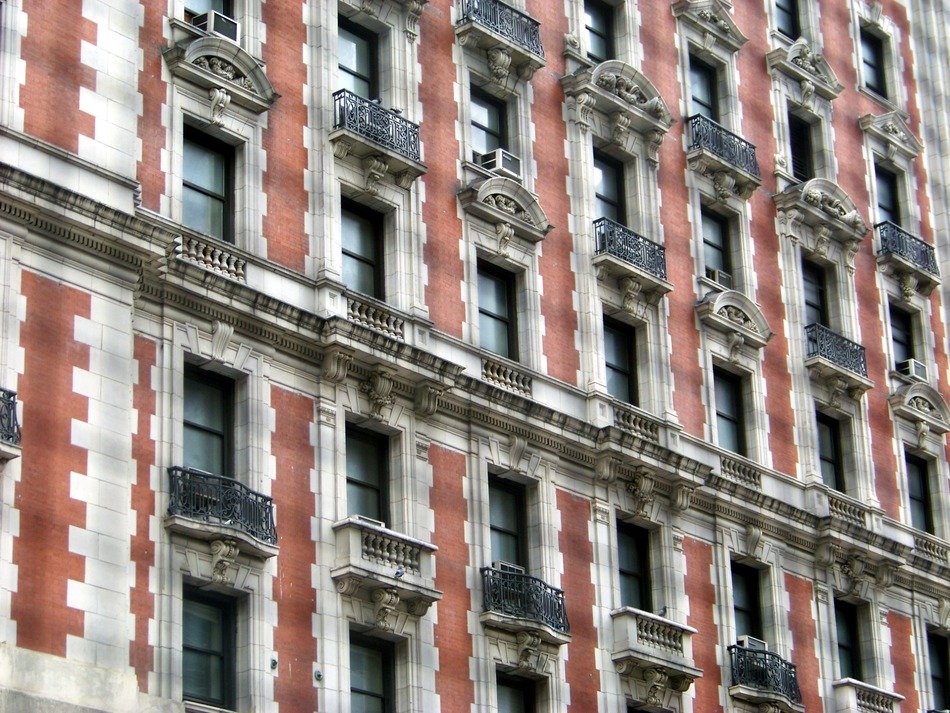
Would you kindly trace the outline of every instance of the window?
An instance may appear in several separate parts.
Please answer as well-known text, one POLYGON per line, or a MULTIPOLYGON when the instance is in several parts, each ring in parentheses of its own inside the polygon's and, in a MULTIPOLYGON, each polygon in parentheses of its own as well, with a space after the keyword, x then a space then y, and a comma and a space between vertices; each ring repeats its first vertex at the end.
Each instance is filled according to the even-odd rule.
POLYGON ((911 313, 890 304, 889 309, 891 341, 894 363, 894 368, 899 370, 902 362, 915 358, 914 337, 914 319, 911 313))
POLYGON ((364 430, 348 424, 346 430, 347 515, 360 515, 387 523, 388 519, 388 474, 389 440, 385 435, 364 430))
POLYGON ((940 711, 950 709, 950 641, 947 636, 932 631, 927 633, 928 656, 929 660, 932 703, 931 708, 940 711))
POLYGON ((836 628, 837 654, 840 678, 852 678, 863 682, 865 676, 862 654, 862 639, 859 624, 860 606, 836 598, 834 604, 836 628))
POLYGON ((510 359, 518 359, 515 313, 514 278, 510 273, 487 263, 480 262, 478 266, 478 298, 480 347, 510 359))
POLYGON ((505 104, 485 93, 473 88, 471 94, 471 117, 472 147, 477 159, 478 155, 492 152, 497 148, 508 149, 507 128, 507 113, 505 104))
POLYGON ((844 469, 843 465, 841 425, 839 421, 819 411, 816 416, 818 451, 821 477, 824 484, 833 489, 841 492, 845 492, 844 469))
POLYGON ((764 639, 761 612, 760 577, 760 571, 747 565, 731 562, 731 570, 734 614, 737 636, 749 636, 759 639, 764 639))
POLYGON ((618 561, 620 592, 620 605, 632 607, 644 611, 652 611, 651 574, 649 551, 649 530, 627 523, 618 522, 617 528, 618 546, 618 561))
POLYGON ((822 266, 807 260, 803 260, 802 268, 804 295, 805 325, 818 324, 825 326, 829 326, 829 315, 827 293, 827 272, 822 266))
POLYGON ((910 510, 910 523, 914 528, 931 534, 935 534, 934 525, 934 516, 930 488, 929 466, 927 461, 910 453, 905 453, 905 467, 910 510))
POLYGON ((491 550, 492 562, 505 562, 526 568, 527 558, 525 543, 525 493, 523 485, 493 477, 489 480, 489 495, 491 550))
POLYGON ((861 28, 860 35, 862 66, 862 74, 864 87, 884 98, 888 97, 885 66, 885 43, 883 39, 866 28, 861 28))
POLYGON ((743 456, 747 456, 743 408, 743 385, 740 377, 717 367, 713 369, 714 380, 717 438, 717 442, 719 446, 743 456))
POLYGON ((594 63, 600 63, 614 57, 613 37, 614 15, 614 9, 606 3, 599 0, 585 0, 584 4, 587 57, 594 63))
POLYGON ((814 156, 813 127, 809 122, 789 111, 788 118, 790 154, 791 158, 791 167, 794 178, 800 181, 805 181, 814 177, 814 156))
POLYGON ((383 220, 381 215, 354 202, 343 200, 341 208, 341 233, 343 262, 342 267, 344 284, 351 289, 378 299, 384 298, 382 240, 383 220))
POLYGON ((637 362, 636 349, 636 333, 633 327, 611 320, 604 319, 604 341, 607 389, 610 396, 619 400, 634 404, 638 404, 638 387, 636 371, 637 362))
POLYGON ((214 11, 231 18, 234 18, 233 7, 233 3, 229 0, 187 0, 185 11, 185 21, 192 22, 195 17, 214 11))
POLYGON ((901 225, 901 216, 898 183, 898 178, 895 173, 884 168, 876 163, 874 167, 877 204, 877 216, 878 222, 889 221, 897 225, 901 225))
POLYGON ((234 705, 235 656, 235 604, 233 599, 185 586, 183 594, 182 658, 182 674, 183 696, 186 700, 198 701, 227 708, 234 705))
POLYGON ((350 632, 350 710, 354 713, 392 713, 394 709, 394 661, 393 648, 390 643, 350 632))
POLYGON ((689 56, 690 87, 690 115, 700 114, 716 122, 719 121, 718 73, 716 68, 692 55, 689 56))
POLYGON ((498 713, 533 713, 535 709, 535 690, 536 684, 530 681, 519 679, 498 674, 497 683, 498 713))
POLYGON ((596 205, 594 214, 598 217, 605 217, 621 224, 625 223, 624 197, 625 193, 624 184, 624 169, 623 164, 595 151, 593 161, 595 187, 594 188, 596 205))
POLYGON ((705 276, 726 289, 733 288, 731 230, 728 220, 724 217, 710 212, 704 209, 702 213, 702 229, 705 276))
POLYGON ((183 424, 184 445, 183 450, 183 466, 219 475, 231 476, 233 467, 233 401, 234 383, 229 379, 197 368, 190 365, 185 365, 184 375, 183 424))
POLYGON ((776 0, 775 5, 776 29, 785 36, 791 39, 798 39, 801 35, 800 17, 798 4, 797 0, 776 0))
POLYGON ((233 242, 233 166, 234 148, 192 129, 186 127, 183 142, 183 163, 182 222, 189 228, 224 241, 233 242))
POLYGON ((377 42, 376 36, 361 27, 340 17, 338 23, 339 82, 342 89, 346 89, 366 99, 372 99, 378 96, 377 75, 378 75, 376 50, 377 42))

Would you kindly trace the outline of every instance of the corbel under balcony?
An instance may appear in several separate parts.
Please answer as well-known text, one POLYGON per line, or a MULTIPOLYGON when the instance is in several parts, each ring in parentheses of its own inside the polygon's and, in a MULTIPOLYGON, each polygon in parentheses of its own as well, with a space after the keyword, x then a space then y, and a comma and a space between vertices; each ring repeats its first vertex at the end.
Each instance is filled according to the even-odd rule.
POLYGON ((867 365, 865 348, 821 324, 812 324, 805 327, 806 350, 804 364, 808 370, 812 379, 825 385, 831 395, 829 401, 832 408, 838 408, 842 397, 846 394, 855 400, 874 385, 867 377, 867 365))
POLYGON ((431 605, 442 598, 442 592, 434 587, 434 554, 437 550, 436 546, 388 529, 381 522, 360 516, 350 516, 332 525, 336 536, 336 561, 330 573, 340 594, 370 599, 378 607, 377 618, 384 608, 389 615, 401 605, 410 615, 423 616, 431 605))
POLYGON ((844 88, 823 56, 815 52, 804 38, 800 38, 787 48, 781 47, 767 54, 766 58, 768 66, 774 77, 778 71, 798 82, 801 93, 802 105, 810 109, 815 95, 829 101, 835 99, 844 88))
POLYGON ((505 254, 512 239, 517 238, 531 244, 540 242, 555 227, 549 223, 536 197, 517 181, 509 178, 499 176, 475 182, 458 192, 458 200, 465 213, 480 219, 493 226, 498 240, 498 254, 505 254))
POLYGON ((702 670, 695 666, 692 655, 691 638, 696 629, 647 612, 628 607, 624 607, 611 612, 613 626, 614 650, 611 657, 619 674, 632 677, 649 688, 640 695, 642 701, 661 703, 672 694, 688 691, 694 680, 702 675, 702 670))
POLYGON ((665 247, 642 236, 623 225, 604 217, 594 221, 592 226, 595 246, 592 264, 599 280, 616 279, 623 299, 623 309, 632 310, 631 302, 644 298, 648 304, 656 304, 662 296, 672 290, 672 285, 667 279, 665 247))
POLYGON ((540 23, 527 15, 499 0, 459 0, 459 18, 455 30, 460 46, 478 48, 485 51, 491 82, 504 87, 512 77, 529 82, 535 72, 546 64, 540 37, 540 23))
POLYGON ((833 682, 835 701, 835 710, 851 713, 895 713, 899 710, 898 705, 905 699, 902 695, 879 688, 867 683, 850 678, 845 678, 833 682))
POLYGON ((803 713, 805 709, 803 704, 795 666, 777 654, 766 650, 754 649, 736 645, 728 646, 731 662, 731 685, 728 691, 733 698, 747 702, 763 710, 786 713, 803 713))
POLYGON ((697 114, 687 118, 687 161, 690 169, 711 180, 717 201, 724 202, 736 196, 747 200, 761 183, 761 174, 754 145, 705 116, 697 114))
POLYGON ((826 179, 816 178, 790 187, 774 196, 781 228, 781 234, 789 239, 801 243, 807 250, 822 257, 828 256, 832 241, 841 246, 845 261, 850 271, 854 269, 853 261, 861 241, 867 232, 867 226, 850 197, 835 183, 826 179))
POLYGON ((884 221, 874 226, 878 237, 880 246, 877 257, 877 262, 886 273, 894 276, 900 285, 902 294, 906 300, 910 300, 916 291, 928 297, 941 280, 934 247, 890 221, 884 221))
POLYGON ((16 392, 8 389, 0 388, 0 462, 11 460, 20 456, 22 452, 21 443, 21 430, 18 422, 16 392))

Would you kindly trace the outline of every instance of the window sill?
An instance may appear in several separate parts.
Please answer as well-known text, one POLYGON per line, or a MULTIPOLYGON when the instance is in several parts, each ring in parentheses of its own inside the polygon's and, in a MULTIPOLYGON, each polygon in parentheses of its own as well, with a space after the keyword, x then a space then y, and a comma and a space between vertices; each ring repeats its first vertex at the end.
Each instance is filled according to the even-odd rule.
POLYGON ((862 84, 857 87, 859 93, 871 99, 880 105, 892 111, 896 111, 906 122, 909 116, 897 103, 867 87, 862 84))
POLYGON ((226 708, 198 702, 185 700, 183 701, 185 713, 233 713, 234 708, 226 708))

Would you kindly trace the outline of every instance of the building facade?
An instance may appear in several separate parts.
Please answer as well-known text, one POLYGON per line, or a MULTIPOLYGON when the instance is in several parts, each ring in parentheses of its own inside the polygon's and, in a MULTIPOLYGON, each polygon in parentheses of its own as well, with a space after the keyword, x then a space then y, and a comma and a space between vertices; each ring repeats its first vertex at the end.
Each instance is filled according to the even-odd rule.
POLYGON ((4 0, 0 8, 0 711, 102 711, 656 713, 925 713, 950 709, 950 517, 948 335, 950 196, 946 3, 927 0, 309 0, 4 0))

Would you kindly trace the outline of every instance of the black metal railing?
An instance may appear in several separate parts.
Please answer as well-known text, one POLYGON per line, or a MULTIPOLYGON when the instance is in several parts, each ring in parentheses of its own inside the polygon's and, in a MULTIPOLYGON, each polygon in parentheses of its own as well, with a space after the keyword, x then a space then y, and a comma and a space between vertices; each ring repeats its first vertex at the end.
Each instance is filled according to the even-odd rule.
POLYGON ((880 254, 891 254, 903 258, 918 268, 935 276, 939 276, 939 271, 933 246, 928 244, 890 221, 885 221, 875 225, 881 243, 880 254))
POLYGON ((263 542, 276 545, 277 539, 274 518, 272 499, 254 491, 232 478, 212 474, 199 470, 175 466, 168 469, 171 490, 168 511, 169 515, 178 515, 210 524, 216 524, 242 531, 263 542))
POLYGON ((626 227, 608 218, 603 217, 594 221, 593 228, 596 245, 596 254, 609 254, 635 266, 661 279, 667 279, 665 252, 664 247, 640 235, 626 227))
POLYGON ((732 165, 758 178, 760 177, 760 170, 756 156, 756 148, 753 144, 730 132, 714 121, 702 115, 697 114, 692 116, 687 120, 690 140, 689 150, 699 148, 708 150, 732 165))
POLYGON ((17 415, 16 391, 0 388, 0 441, 16 445, 20 445, 21 433, 17 415))
POLYGON ((786 661, 776 654, 765 650, 751 649, 736 645, 728 646, 731 655, 732 685, 741 685, 763 691, 782 695, 793 703, 801 703, 802 699, 797 679, 796 666, 786 661))
POLYGON ((483 566, 482 575, 484 594, 483 604, 486 611, 493 611, 516 617, 537 621, 561 632, 568 633, 570 629, 566 614, 563 591, 550 586, 538 578, 518 572, 509 572, 483 566))
POLYGON ((334 114, 334 128, 344 128, 414 161, 420 161, 420 139, 419 126, 403 117, 396 111, 384 108, 376 101, 366 99, 346 89, 341 89, 333 94, 334 114))
POLYGON ((805 331, 807 346, 807 357, 822 357, 841 367, 849 370, 863 377, 867 376, 866 354, 864 347, 840 335, 823 325, 815 323, 806 326, 805 331))
POLYGON ((540 37, 540 23, 527 15, 498 0, 461 0, 461 10, 459 24, 469 21, 473 21, 496 32, 512 42, 540 57, 545 57, 540 37))

